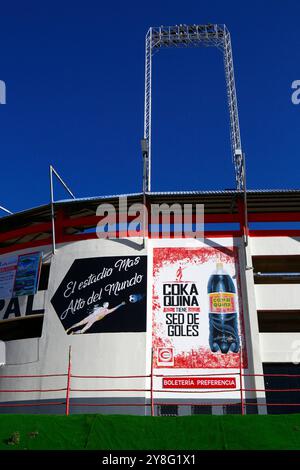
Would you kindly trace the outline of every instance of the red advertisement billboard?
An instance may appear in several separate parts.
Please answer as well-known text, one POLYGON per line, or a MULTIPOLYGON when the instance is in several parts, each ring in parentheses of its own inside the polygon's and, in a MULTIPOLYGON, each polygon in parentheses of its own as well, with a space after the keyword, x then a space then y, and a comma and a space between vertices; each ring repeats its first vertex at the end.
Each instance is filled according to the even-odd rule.
POLYGON ((184 247, 153 248, 153 322, 152 326, 153 342, 153 364, 155 368, 196 369, 222 369, 239 368, 241 361, 241 348, 243 348, 242 355, 243 367, 247 367, 247 361, 245 349, 243 315, 238 264, 238 253, 236 247, 223 247, 204 246, 195 248, 184 247))

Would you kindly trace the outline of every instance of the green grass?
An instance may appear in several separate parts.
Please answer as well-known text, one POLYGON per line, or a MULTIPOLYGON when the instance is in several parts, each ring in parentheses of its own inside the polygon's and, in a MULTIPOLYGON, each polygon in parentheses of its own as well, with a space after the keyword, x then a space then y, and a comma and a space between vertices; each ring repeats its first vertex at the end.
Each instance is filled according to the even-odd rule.
POLYGON ((198 416, 176 417, 144 417, 121 415, 73 415, 68 417, 56 415, 7 415, 0 415, 0 450, 74 450, 78 449, 129 450, 222 450, 227 449, 237 450, 241 449, 258 450, 262 449, 283 450, 300 450, 300 415, 238 416, 198 416))

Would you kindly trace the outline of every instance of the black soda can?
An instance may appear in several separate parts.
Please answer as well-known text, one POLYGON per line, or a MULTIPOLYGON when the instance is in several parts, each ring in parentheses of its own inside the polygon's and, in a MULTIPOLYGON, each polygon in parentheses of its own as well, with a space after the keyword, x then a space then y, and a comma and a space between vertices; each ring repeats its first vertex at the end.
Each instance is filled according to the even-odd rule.
POLYGON ((240 344, 238 330, 238 321, 236 307, 236 290, 232 279, 230 275, 224 271, 222 263, 217 263, 215 272, 210 277, 208 283, 207 290, 209 298, 209 344, 212 352, 216 352, 220 350, 224 355, 231 351, 235 353, 239 352, 240 344))

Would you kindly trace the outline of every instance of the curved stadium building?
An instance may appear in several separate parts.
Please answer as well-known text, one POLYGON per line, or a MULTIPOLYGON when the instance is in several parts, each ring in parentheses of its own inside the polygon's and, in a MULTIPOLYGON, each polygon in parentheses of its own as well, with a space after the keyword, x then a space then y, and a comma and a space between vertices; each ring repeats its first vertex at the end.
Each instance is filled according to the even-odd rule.
POLYGON ((300 190, 247 191, 247 207, 242 191, 221 191, 131 194, 126 196, 128 207, 146 202, 147 208, 176 206, 179 211, 188 205, 190 220, 194 222, 196 207, 204 206, 204 233, 200 236, 181 236, 170 213, 171 233, 164 233, 165 220, 155 224, 149 215, 144 236, 133 235, 129 225, 134 219, 120 207, 119 196, 64 200, 0 218, 0 352, 0 413, 78 413, 87 412, 174 415, 197 413, 268 413, 299 412, 300 406, 292 389, 299 388, 300 305, 298 292, 300 280, 300 230, 293 228, 300 219, 300 190), (114 230, 106 227, 106 237, 99 236, 99 223, 104 217, 98 207, 114 208, 117 220, 114 230), (216 333, 215 317, 228 319, 228 314, 234 315, 231 334, 216 333), (209 289, 211 275, 231 279, 231 287, 209 289))

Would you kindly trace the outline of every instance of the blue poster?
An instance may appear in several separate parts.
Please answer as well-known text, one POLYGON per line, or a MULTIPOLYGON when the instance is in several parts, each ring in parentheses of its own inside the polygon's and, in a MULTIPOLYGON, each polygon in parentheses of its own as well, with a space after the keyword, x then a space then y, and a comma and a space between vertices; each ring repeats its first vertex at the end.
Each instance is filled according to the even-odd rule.
POLYGON ((40 271, 42 254, 38 252, 20 255, 18 258, 18 261, 14 284, 13 297, 28 295, 33 295, 37 292, 40 271))

